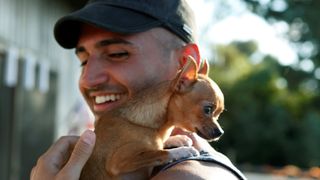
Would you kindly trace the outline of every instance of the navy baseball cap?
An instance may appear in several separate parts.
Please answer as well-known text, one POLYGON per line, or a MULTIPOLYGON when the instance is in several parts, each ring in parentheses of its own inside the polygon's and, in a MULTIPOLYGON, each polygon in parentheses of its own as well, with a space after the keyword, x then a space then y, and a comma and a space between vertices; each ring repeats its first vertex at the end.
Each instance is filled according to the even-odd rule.
POLYGON ((186 42, 195 42, 196 27, 194 15, 186 0, 90 0, 84 7, 70 14, 63 17, 56 22, 54 29, 54 36, 57 42, 63 47, 69 49, 76 47, 81 30, 81 26, 83 23, 90 24, 103 29, 113 32, 128 34, 136 33, 145 31, 155 27, 163 27, 172 32, 186 42))

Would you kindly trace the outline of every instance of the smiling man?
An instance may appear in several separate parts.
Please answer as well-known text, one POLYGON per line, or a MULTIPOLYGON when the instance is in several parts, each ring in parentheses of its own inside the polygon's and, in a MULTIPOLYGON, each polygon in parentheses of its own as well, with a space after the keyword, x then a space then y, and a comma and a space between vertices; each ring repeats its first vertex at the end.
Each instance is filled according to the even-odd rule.
POLYGON ((89 25, 83 24, 82 28, 76 48, 76 54, 80 61, 82 68, 82 73, 80 77, 79 86, 82 93, 87 102, 96 116, 116 107, 124 102, 129 98, 134 96, 134 94, 140 90, 151 86, 155 84, 174 77, 180 65, 178 60, 174 61, 169 59, 178 58, 176 51, 168 50, 173 43, 166 37, 170 36, 174 38, 167 30, 160 28, 154 28, 148 31, 137 33, 133 35, 125 35, 108 31, 89 25))
MULTIPOLYGON (((200 56, 195 37, 195 25, 193 13, 185 0, 91 0, 85 7, 60 19, 55 26, 54 32, 57 42, 63 47, 69 49, 75 48, 75 52, 81 64, 82 71, 79 81, 79 89, 97 119, 104 113, 116 108, 136 95, 139 91, 167 80, 172 80, 178 71, 184 64, 188 56, 192 56, 199 64, 200 56)), ((193 146, 201 152, 200 156, 174 162, 164 167, 158 167, 153 174, 153 179, 245 179, 241 172, 233 166, 227 157, 217 152, 204 140, 194 134, 186 133, 176 128, 172 135, 183 135, 193 141, 193 146)), ((45 154, 40 157, 37 164, 33 169, 31 175, 31 180, 44 179, 79 179, 81 170, 91 153, 95 142, 95 134, 91 131, 86 131, 80 138, 67 136, 59 139, 45 154)))

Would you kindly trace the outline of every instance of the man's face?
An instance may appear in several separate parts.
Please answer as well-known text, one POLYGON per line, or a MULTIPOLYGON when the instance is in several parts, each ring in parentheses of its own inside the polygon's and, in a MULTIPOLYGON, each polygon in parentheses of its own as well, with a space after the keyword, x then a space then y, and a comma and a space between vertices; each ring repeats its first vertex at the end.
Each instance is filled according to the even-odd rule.
POLYGON ((81 63, 82 71, 79 81, 79 86, 80 90, 94 114, 97 118, 102 113, 117 107, 135 95, 138 91, 174 77, 179 67, 177 52, 175 51, 164 52, 162 45, 158 40, 166 33, 161 33, 158 38, 155 38, 153 30, 148 31, 132 35, 123 35, 110 32, 87 25, 83 27, 76 50, 76 53, 81 63))

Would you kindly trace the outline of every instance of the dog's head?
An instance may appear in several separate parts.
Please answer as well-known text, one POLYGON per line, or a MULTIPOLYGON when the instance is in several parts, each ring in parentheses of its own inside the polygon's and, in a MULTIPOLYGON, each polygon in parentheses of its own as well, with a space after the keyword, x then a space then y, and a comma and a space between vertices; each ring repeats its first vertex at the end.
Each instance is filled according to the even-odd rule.
POLYGON ((169 118, 173 120, 175 125, 188 131, 195 132, 200 136, 208 140, 216 140, 223 134, 223 130, 217 121, 219 116, 224 111, 224 97, 218 85, 208 77, 208 73, 209 69, 206 61, 199 71, 195 61, 190 55, 186 64, 178 74, 172 84, 174 91, 169 106, 169 118))

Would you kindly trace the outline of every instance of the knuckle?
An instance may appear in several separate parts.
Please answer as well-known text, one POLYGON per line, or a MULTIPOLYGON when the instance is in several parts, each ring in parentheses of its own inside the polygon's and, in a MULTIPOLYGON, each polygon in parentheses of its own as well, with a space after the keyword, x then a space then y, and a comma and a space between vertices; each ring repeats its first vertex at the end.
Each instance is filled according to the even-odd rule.
POLYGON ((47 155, 45 154, 43 155, 42 155, 38 158, 37 163, 36 165, 40 165, 47 164, 48 161, 50 161, 47 155))

